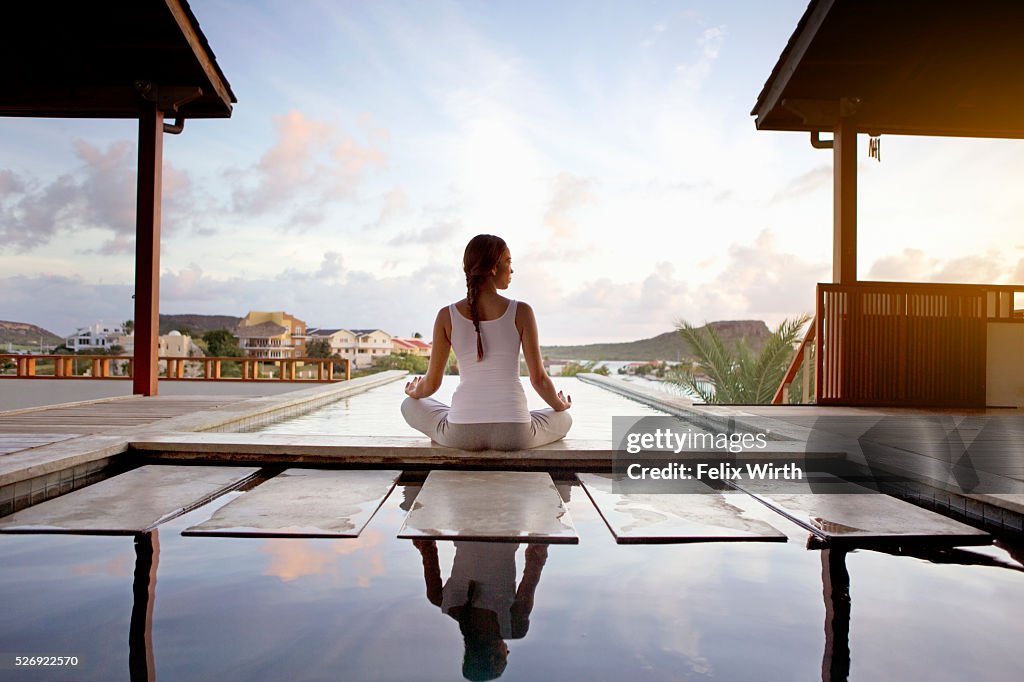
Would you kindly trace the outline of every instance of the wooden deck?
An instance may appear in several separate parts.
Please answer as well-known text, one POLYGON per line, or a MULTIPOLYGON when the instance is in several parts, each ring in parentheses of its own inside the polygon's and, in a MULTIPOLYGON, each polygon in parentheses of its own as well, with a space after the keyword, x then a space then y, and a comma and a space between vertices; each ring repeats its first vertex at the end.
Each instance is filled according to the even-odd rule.
POLYGON ((119 429, 154 424, 163 420, 197 412, 217 409, 251 399, 253 396, 229 396, 149 397, 134 396, 79 403, 26 409, 0 413, 0 456, 74 438, 82 435, 104 433, 119 429))

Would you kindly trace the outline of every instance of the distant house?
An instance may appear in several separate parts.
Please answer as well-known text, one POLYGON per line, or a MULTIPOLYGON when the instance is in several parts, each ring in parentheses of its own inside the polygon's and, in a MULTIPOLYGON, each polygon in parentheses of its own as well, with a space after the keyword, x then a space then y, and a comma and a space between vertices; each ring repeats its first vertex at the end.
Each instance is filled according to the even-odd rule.
POLYGON ((261 358, 283 358, 302 357, 306 355, 307 327, 305 322, 283 311, 270 312, 250 311, 235 330, 234 334, 239 340, 239 346, 247 356, 261 358))
POLYGON ((429 357, 431 351, 432 345, 416 338, 403 339, 399 338, 392 338, 392 353, 405 353, 425 357, 429 357))
POLYGON ((341 357, 349 360, 354 368, 371 366, 380 358, 391 354, 394 348, 391 335, 380 329, 348 329, 310 328, 308 337, 328 340, 332 351, 341 357))
POLYGON ((86 350, 101 350, 105 351, 112 345, 123 345, 120 341, 126 332, 122 324, 113 325, 100 321, 88 327, 80 328, 73 334, 66 338, 65 345, 70 349, 76 352, 86 350))
POLYGON ((194 343, 189 335, 184 335, 177 331, 171 331, 166 335, 158 336, 158 355, 161 357, 201 357, 205 355, 201 349, 194 343))
POLYGON ((380 358, 386 355, 390 355, 392 351, 392 336, 383 330, 377 329, 352 329, 352 333, 356 336, 356 351, 353 366, 358 367, 364 367, 372 365, 380 358))

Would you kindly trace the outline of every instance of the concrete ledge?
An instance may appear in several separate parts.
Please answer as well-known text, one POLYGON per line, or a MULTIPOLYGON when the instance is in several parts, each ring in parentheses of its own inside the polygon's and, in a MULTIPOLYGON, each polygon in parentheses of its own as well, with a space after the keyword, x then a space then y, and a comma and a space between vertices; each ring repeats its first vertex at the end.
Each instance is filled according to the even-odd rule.
POLYGON ((806 441, 809 430, 781 421, 745 412, 739 407, 716 405, 696 405, 689 399, 683 396, 675 396, 669 393, 591 373, 576 375, 579 380, 619 394, 646 405, 684 419, 703 429, 714 432, 765 432, 770 440, 799 440, 806 441))
POLYGON ((161 430, 190 431, 211 431, 235 429, 253 426, 310 410, 325 404, 387 384, 405 377, 409 373, 403 370, 391 370, 335 384, 321 385, 277 395, 254 398, 211 410, 206 410, 161 421, 156 427, 161 430))
MULTIPOLYGON (((236 433, 163 433, 132 441, 129 446, 132 453, 163 461, 198 460, 221 463, 228 462, 288 465, 299 463, 331 464, 386 464, 390 466, 425 465, 441 468, 464 466, 519 469, 536 468, 579 471, 584 470, 611 471, 615 454, 608 441, 567 439, 534 449, 518 451, 466 451, 440 446, 424 437, 393 437, 236 433)), ((644 453, 643 460, 662 459, 675 461, 725 456, 744 461, 762 460, 777 455, 805 455, 799 443, 774 443, 771 449, 733 454, 720 452, 644 453)), ((809 457, 843 458, 842 452, 830 453, 812 453, 809 457)))
POLYGON ((395 370, 336 384, 323 385, 284 394, 261 397, 143 425, 107 429, 106 433, 81 436, 13 453, 0 457, 0 499, 6 499, 6 486, 59 472, 65 469, 125 454, 128 450, 130 441, 144 439, 145 435, 167 430, 191 432, 233 427, 261 421, 268 421, 290 414, 298 413, 403 378, 408 372, 395 370))

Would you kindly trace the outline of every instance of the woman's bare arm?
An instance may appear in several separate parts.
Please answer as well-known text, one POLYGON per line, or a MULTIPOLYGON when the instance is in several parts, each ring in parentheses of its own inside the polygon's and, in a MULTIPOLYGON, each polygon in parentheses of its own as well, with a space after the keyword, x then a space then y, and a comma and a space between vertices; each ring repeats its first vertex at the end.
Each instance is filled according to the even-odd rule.
POLYGON ((561 391, 556 391, 553 383, 544 369, 539 343, 539 337, 535 315, 531 307, 524 303, 519 303, 517 313, 517 320, 522 321, 521 334, 522 347, 532 386, 543 400, 555 411, 563 411, 571 407, 571 397, 564 397, 561 391))
POLYGON ((422 377, 416 377, 406 384, 405 393, 412 398, 419 399, 428 397, 437 391, 441 384, 449 356, 451 345, 450 337, 451 319, 449 309, 445 307, 438 312, 434 325, 432 346, 429 364, 426 375, 422 377))

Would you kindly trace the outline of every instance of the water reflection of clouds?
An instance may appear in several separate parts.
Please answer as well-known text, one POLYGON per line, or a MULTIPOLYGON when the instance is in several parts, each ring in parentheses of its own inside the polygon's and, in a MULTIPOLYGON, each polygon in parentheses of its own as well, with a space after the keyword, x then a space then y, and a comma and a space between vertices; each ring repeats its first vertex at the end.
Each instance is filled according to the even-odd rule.
POLYGON ((132 575, 134 568, 134 559, 126 554, 115 556, 105 561, 81 563, 74 564, 70 566, 70 575, 77 576, 95 574, 103 574, 109 576, 127 576, 132 575))
POLYGON ((910 557, 897 557, 870 551, 858 551, 847 555, 852 603, 851 624, 851 652, 871 651, 871 658, 853 655, 851 677, 861 675, 868 678, 913 679, 920 676, 920 662, 927 658, 929 669, 943 672, 932 679, 974 679, 980 675, 986 679, 1013 679, 1019 676, 1019 669, 993 667, 1000 662, 1019 660, 1019 647, 1011 644, 1012 638, 981 636, 982 632, 1022 633, 1019 600, 1005 598, 1020 588, 1019 573, 1001 568, 934 564, 910 557), (983 624, 981 628, 967 630, 950 626, 953 622, 983 624), (916 564, 911 571, 907 569, 907 563, 916 564), (902 622, 906 627, 892 627, 902 622))
POLYGON ((275 576, 283 582, 290 582, 306 576, 329 575, 338 577, 343 582, 350 575, 358 587, 369 588, 373 577, 384 575, 385 563, 380 546, 384 540, 380 530, 368 529, 357 538, 333 540, 317 539, 267 539, 261 544, 260 551, 271 557, 263 575, 275 576))

